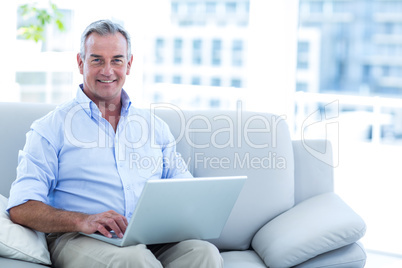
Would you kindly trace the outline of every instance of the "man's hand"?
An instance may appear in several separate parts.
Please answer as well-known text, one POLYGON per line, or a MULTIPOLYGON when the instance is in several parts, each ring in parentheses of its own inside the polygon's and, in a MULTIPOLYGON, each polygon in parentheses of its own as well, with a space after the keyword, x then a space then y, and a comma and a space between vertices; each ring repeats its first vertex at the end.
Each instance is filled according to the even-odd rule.
POLYGON ((122 237, 127 227, 128 223, 126 218, 114 211, 109 211, 92 215, 76 212, 65 211, 57 209, 38 201, 29 200, 30 201, 10 209, 10 217, 13 222, 29 227, 38 231, 47 233, 58 232, 82 232, 88 234, 98 231, 107 237, 112 237, 110 231, 114 231, 118 237, 122 237))
POLYGON ((128 224, 127 219, 123 216, 114 211, 112 210, 98 214, 90 215, 80 224, 80 231, 87 234, 91 234, 97 231, 105 236, 110 238, 112 237, 111 230, 120 238, 122 238, 124 233, 126 230, 128 224))

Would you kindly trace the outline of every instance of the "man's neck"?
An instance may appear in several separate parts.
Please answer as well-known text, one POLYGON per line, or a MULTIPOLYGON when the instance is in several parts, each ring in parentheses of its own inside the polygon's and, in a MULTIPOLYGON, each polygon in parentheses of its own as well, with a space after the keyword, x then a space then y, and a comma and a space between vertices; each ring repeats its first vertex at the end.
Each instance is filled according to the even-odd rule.
POLYGON ((102 117, 106 119, 112 126, 115 132, 120 118, 121 107, 122 107, 121 101, 115 104, 113 103, 108 103, 102 102, 96 103, 96 104, 101 112, 102 113, 102 117))

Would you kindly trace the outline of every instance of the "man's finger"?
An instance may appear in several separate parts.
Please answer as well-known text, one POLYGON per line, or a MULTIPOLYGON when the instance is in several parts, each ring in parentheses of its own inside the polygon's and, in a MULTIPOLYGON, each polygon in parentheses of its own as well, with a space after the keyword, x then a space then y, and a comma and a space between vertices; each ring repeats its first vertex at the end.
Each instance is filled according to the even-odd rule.
POLYGON ((118 216, 113 216, 109 218, 106 219, 104 223, 107 227, 114 231, 116 235, 120 238, 122 238, 126 227, 123 222, 120 215, 116 215, 118 216))
POLYGON ((97 230, 99 232, 103 235, 109 238, 112 238, 112 234, 101 224, 99 224, 97 230))
POLYGON ((120 231, 122 236, 123 236, 124 232, 125 233, 127 226, 122 219, 118 219, 117 218, 116 223, 120 231))

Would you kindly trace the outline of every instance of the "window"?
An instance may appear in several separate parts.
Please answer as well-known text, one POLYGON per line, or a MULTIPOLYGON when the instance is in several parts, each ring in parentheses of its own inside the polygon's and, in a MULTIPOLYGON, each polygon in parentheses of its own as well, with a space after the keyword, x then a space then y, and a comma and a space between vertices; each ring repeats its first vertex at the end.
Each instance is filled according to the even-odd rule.
POLYGON ((236 13, 237 5, 237 3, 235 2, 227 2, 226 5, 226 13, 227 13, 231 14, 236 13))
POLYGON ((243 64, 243 41, 241 40, 234 40, 232 46, 232 65, 235 66, 242 66, 243 64))
POLYGON ((195 2, 188 2, 187 5, 187 11, 188 15, 194 15, 197 11, 197 3, 195 2))
POLYGON ((197 40, 193 40, 193 55, 192 60, 194 65, 201 65, 202 61, 202 40, 200 39, 195 39, 197 40))
POLYGON ((155 42, 155 62, 159 64, 163 63, 164 59, 163 54, 164 44, 164 40, 161 38, 157 38, 155 42))
POLYGON ((363 65, 362 70, 363 68, 362 73, 362 83, 366 83, 370 81, 369 80, 371 75, 371 66, 369 65, 363 65))
POLYGON ((216 39, 212 41, 212 65, 217 66, 221 65, 221 48, 222 44, 221 40, 217 39, 216 39))
POLYGON ((350 3, 346 1, 335 1, 332 3, 333 7, 333 12, 336 13, 344 13, 349 11, 350 9, 350 3))
POLYGON ((212 14, 216 13, 216 2, 206 2, 206 13, 208 14, 212 14))
POLYGON ((385 34, 391 34, 393 33, 394 23, 386 22, 388 23, 384 23, 383 28, 384 29, 383 32, 385 34))
POLYGON ((242 83, 241 79, 240 79, 234 78, 236 79, 232 79, 231 82, 231 86, 236 88, 240 88, 242 87, 242 83))
POLYGON ((314 1, 310 2, 310 12, 313 13, 323 13, 323 8, 324 4, 323 1, 314 1))
POLYGON ((211 79, 211 86, 221 86, 221 79, 219 78, 215 78, 217 77, 211 79))
POLYGON ((20 85, 21 101, 34 102, 47 102, 60 103, 70 98, 71 94, 69 90, 73 79, 73 72, 16 72, 16 82, 20 85), (46 86, 49 82, 52 89, 51 93, 46 92, 46 86))
POLYGON ((177 64, 181 64, 182 62, 182 49, 183 43, 182 39, 175 39, 174 42, 174 63, 177 64))
POLYGON ((192 77, 191 84, 194 85, 201 85, 201 78, 199 77, 192 77))
POLYGON ((300 41, 302 42, 298 42, 298 53, 308 53, 309 51, 309 43, 304 41, 300 41))
POLYGON ((298 41, 298 46, 297 65, 297 69, 304 70, 308 69, 309 67, 309 54, 310 46, 309 42, 301 41, 299 43, 298 41))
POLYGON ((172 2, 171 5, 171 11, 173 14, 177 14, 179 11, 179 4, 176 2, 172 2))
POLYGON ((382 67, 382 76, 387 77, 391 76, 390 75, 390 72, 391 70, 390 66, 385 65, 385 66, 382 67))
POLYGON ((300 91, 307 92, 308 90, 308 85, 307 83, 299 82, 296 84, 296 91, 300 91))
POLYGON ((298 58, 297 65, 297 69, 302 70, 304 70, 309 69, 309 65, 308 61, 307 61, 304 59, 302 59, 298 58))
POLYGON ((177 75, 175 75, 174 77, 173 75, 172 83, 175 84, 181 84, 182 83, 182 79, 181 76, 177 75))
POLYGON ((45 51, 53 51, 57 52, 66 51, 74 51, 74 38, 72 32, 73 18, 73 14, 72 10, 62 9, 58 11, 62 14, 65 27, 65 31, 61 32, 54 27, 52 27, 46 31, 46 36, 52 36, 52 38, 46 37, 43 46, 45 51))
POLYGON ((158 74, 154 76, 154 82, 157 83, 162 83, 163 81, 163 76, 158 74))
POLYGON ((21 85, 45 85, 46 83, 46 73, 44 72, 17 72, 16 75, 16 82, 21 85))
POLYGON ((210 107, 213 108, 218 108, 220 107, 220 103, 221 103, 219 99, 211 99, 210 102, 210 107))

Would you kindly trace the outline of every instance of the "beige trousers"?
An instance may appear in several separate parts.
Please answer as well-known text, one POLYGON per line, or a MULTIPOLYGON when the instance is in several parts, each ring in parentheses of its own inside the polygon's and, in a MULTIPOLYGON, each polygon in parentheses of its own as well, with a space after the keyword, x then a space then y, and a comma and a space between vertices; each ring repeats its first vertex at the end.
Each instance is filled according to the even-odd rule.
POLYGON ((112 267, 121 268, 128 267, 139 268, 143 267, 150 268, 156 267, 177 268, 203 268, 214 268, 223 267, 223 260, 217 248, 209 242, 198 240, 188 240, 177 243, 147 246, 142 244, 128 247, 119 247, 76 233, 66 233, 64 234, 49 234, 47 239, 52 261, 54 267, 59 268, 95 268, 112 267))

